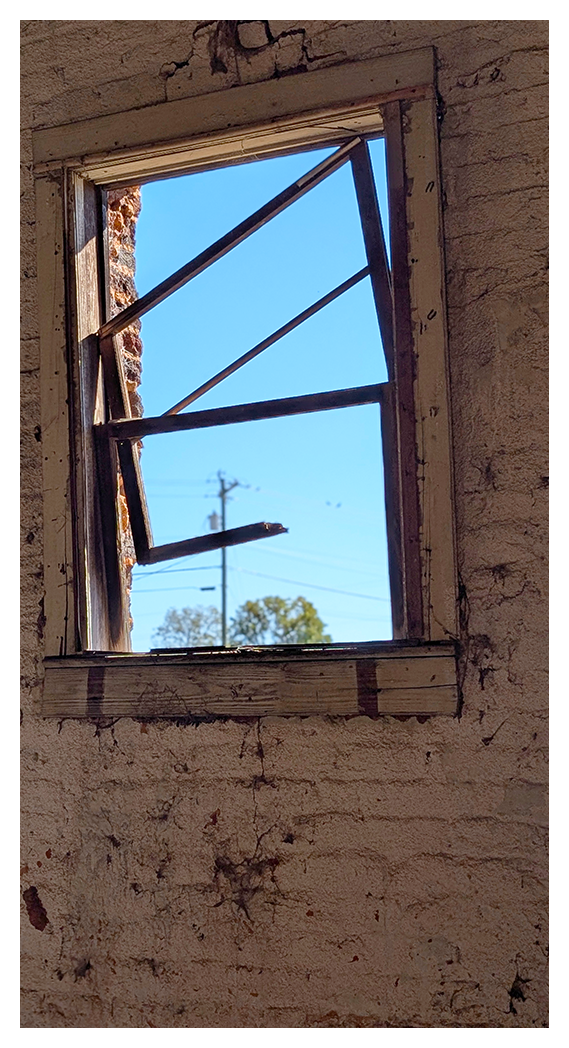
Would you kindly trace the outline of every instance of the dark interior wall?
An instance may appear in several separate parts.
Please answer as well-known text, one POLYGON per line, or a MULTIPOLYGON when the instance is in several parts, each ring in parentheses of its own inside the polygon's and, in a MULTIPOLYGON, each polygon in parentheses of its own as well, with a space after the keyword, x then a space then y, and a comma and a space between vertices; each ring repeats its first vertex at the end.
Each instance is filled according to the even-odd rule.
POLYGON ((23 1026, 31 1027, 545 1026, 546 1013, 546 824, 545 531, 547 486, 545 400, 547 22, 511 21, 220 22, 47 20, 22 22, 22 120, 23 688, 23 1026), (461 719, 263 719, 253 726, 234 722, 179 726, 122 719, 107 727, 71 721, 50 723, 39 716, 42 663, 42 479, 34 190, 31 151, 31 130, 271 78, 434 44, 438 57, 458 544, 464 637, 464 707, 461 719))

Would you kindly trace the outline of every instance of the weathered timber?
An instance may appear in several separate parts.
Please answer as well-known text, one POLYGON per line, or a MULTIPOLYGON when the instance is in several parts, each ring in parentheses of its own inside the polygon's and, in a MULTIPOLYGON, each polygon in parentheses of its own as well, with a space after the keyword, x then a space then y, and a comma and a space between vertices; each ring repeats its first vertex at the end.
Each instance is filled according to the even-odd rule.
MULTIPOLYGON (((221 162, 249 156, 262 156, 284 145, 294 149, 312 141, 333 143, 345 135, 351 113, 358 102, 370 101, 372 107, 393 97, 414 98, 432 92, 435 79, 435 55, 432 46, 309 71, 304 77, 286 77, 234 87, 221 98, 219 91, 75 122, 33 131, 34 160, 37 172, 55 160, 74 159, 94 180, 107 184, 114 178, 131 181, 188 165, 192 153, 200 142, 215 150, 216 138, 230 141, 229 153, 222 155, 221 162), (283 138, 282 126, 310 126, 323 124, 323 129, 315 135, 283 138), (267 147, 256 140, 256 129, 266 129, 267 147)), ((381 127, 379 119, 373 126, 381 127)))
POLYGON ((456 713, 457 699, 455 659, 451 656, 421 656, 416 654, 391 658, 308 658, 261 660, 243 658, 235 654, 227 660, 213 655, 208 659, 195 659, 190 655, 174 661, 167 656, 81 657, 46 660, 43 715, 57 717, 105 717, 132 716, 145 718, 219 715, 224 716, 303 715, 315 714, 354 715, 364 712, 369 715, 452 715, 456 713), (366 661, 366 694, 362 697, 362 675, 357 666, 366 661))
POLYGON ((391 275, 394 310, 394 337, 395 345, 394 364, 396 397, 395 412, 396 416, 398 485, 399 489, 401 530, 401 572, 405 597, 404 611, 405 619, 404 632, 407 637, 423 638, 423 608, 419 543, 419 524, 420 516, 417 480, 418 463, 417 459, 415 421, 413 341, 409 287, 409 267, 406 200, 408 188, 405 164, 401 103, 397 100, 384 106, 384 118, 386 138, 387 174, 391 238, 391 275))
MULTIPOLYGON (((128 509, 131 529, 137 560, 142 564, 152 543, 151 526, 137 450, 132 445, 128 440, 118 444, 118 455, 128 509)), ((123 364, 113 335, 99 338, 99 345, 105 383, 105 390, 112 418, 131 418, 131 410, 127 390, 123 364)), ((94 426, 95 438, 99 445, 108 437, 104 424, 94 426)), ((104 487, 100 485, 102 499, 108 496, 104 487)), ((98 458, 104 458, 102 451, 98 458)))
POLYGON ((371 278, 374 299, 389 376, 393 378, 394 371, 393 356, 393 304, 390 273, 380 212, 368 145, 365 141, 352 152, 351 163, 365 247, 371 278))
POLYGON ((129 520, 137 559, 139 563, 143 563, 153 541, 150 521, 142 475, 137 449, 128 441, 118 442, 118 454, 124 489, 129 515, 129 520))
POLYGON ((247 352, 238 358, 225 368, 165 412, 165 416, 175 414, 196 400, 272 345, 363 279, 369 274, 370 270, 366 267, 331 291, 247 352))
POLYGON ((146 436, 246 422, 376 403, 381 403, 384 385, 380 383, 361 387, 239 405, 177 415, 166 415, 136 419, 114 420, 104 426, 111 440, 135 440, 146 436))
POLYGON ((76 656, 69 656, 65 663, 79 659, 89 665, 98 665, 102 662, 114 663, 116 655, 119 663, 124 663, 126 657, 129 664, 149 665, 150 659, 162 664, 166 658, 170 665, 202 662, 206 664, 237 662, 241 663, 302 660, 323 661, 355 659, 361 660, 426 659, 456 657, 455 645, 446 643, 426 644, 392 640, 388 641, 348 642, 334 642, 327 644, 301 644, 219 646, 186 648, 152 648, 149 653, 130 653, 126 656, 122 653, 117 656, 115 652, 84 652, 76 656))
POLYGON ((97 446, 93 424, 106 421, 101 358, 96 333, 102 320, 101 305, 103 299, 102 232, 103 227, 99 189, 89 181, 75 175, 71 180, 69 206, 68 241, 75 293, 68 296, 69 313, 70 433, 74 470, 72 474, 72 492, 76 574, 75 598, 77 610, 79 651, 85 647, 129 651, 130 645, 125 570, 117 542, 117 491, 118 465, 114 449, 107 444, 106 450, 97 446))
MULTIPOLYGON (((445 275, 442 241, 441 191, 438 156, 437 112, 433 100, 424 100, 406 107, 405 120, 410 131, 404 135, 407 188, 406 203, 409 262, 406 275, 412 310, 412 355, 415 371, 413 421, 417 454, 420 509, 417 532, 422 571, 424 638, 435 640, 457 635, 457 575, 455 545, 455 524, 449 377, 447 350, 445 275)), ((391 119, 386 108, 386 123, 391 119)))
POLYGON ((398 639, 405 637, 405 596, 403 584, 401 542, 402 544, 402 514, 400 488, 395 390, 394 383, 389 383, 382 398, 381 409, 381 433, 384 469, 384 489, 387 539, 388 567, 389 572, 393 636, 398 639))
POLYGON ((260 522, 251 525, 204 535, 176 542, 148 548, 138 560, 139 564, 148 565, 154 564, 167 560, 214 550, 274 536, 285 533, 288 529, 279 523, 260 522))
POLYGON ((64 654, 75 649, 77 635, 74 594, 76 583, 73 550, 73 513, 70 495, 71 466, 69 453, 68 372, 66 337, 66 319, 64 227, 64 175, 63 171, 36 180, 37 218, 37 250, 38 268, 41 278, 38 282, 38 307, 40 342, 41 435, 43 466, 43 497, 44 519, 50 523, 45 529, 43 539, 45 597, 43 610, 45 615, 44 643, 46 654, 64 654))
POLYGON ((99 338, 99 346, 105 381, 105 392, 107 397, 112 418, 131 418, 130 403, 127 390, 122 360, 113 336, 99 338))
MULTIPOLYGON (((88 602, 90 626, 87 635, 89 641, 94 644, 101 640, 117 651, 130 651, 130 641, 128 626, 128 598, 124 583, 124 574, 120 560, 117 538, 118 530, 118 465, 116 449, 110 441, 94 438, 93 457, 96 481, 96 520, 98 527, 91 552, 93 559, 95 554, 103 561, 101 577, 96 576, 94 582, 105 584, 105 607, 93 609, 92 585, 88 595, 92 599, 88 602)), ((93 427, 95 436, 101 427, 93 427)))
POLYGON ((277 215, 299 199, 349 160, 352 149, 362 141, 356 137, 292 184, 177 271, 131 305, 127 307, 101 327, 100 336, 105 337, 122 331, 138 318, 168 297, 218 260, 277 215))

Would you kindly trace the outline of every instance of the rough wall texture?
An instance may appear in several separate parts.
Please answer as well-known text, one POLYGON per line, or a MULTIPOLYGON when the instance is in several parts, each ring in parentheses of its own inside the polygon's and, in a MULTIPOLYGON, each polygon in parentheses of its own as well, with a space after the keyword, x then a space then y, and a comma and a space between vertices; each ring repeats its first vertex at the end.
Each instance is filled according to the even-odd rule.
MULTIPOLYGON (((109 294, 109 315, 113 317, 138 297, 135 282, 135 254, 136 222, 141 210, 141 194, 139 186, 129 186, 107 192, 106 212, 109 294)), ((127 391, 132 415, 140 417, 143 413, 143 406, 138 390, 141 381, 142 359, 141 321, 137 320, 125 330, 116 336, 116 343, 122 356, 127 391)), ((123 483, 119 473, 120 531, 121 561, 125 575, 126 589, 130 593, 132 568, 136 562, 136 558, 123 483)), ((138 444, 139 451, 142 445, 138 444)))
POLYGON ((23 600, 23 1025, 30 1027, 386 1026, 539 1027, 546 1025, 545 829, 546 801, 544 526, 546 507, 544 329, 545 318, 546 22, 511 21, 226 22, 42 21, 23 24, 23 600), (80 722, 48 723, 38 716, 42 650, 41 450, 31 129, 215 90, 428 44, 436 45, 444 119, 441 126, 459 551, 466 669, 461 720, 267 719, 259 723, 141 724, 124 718, 108 728, 80 722))
MULTIPOLYGON (((141 207, 141 195, 139 186, 131 186, 107 192, 107 224, 110 298, 111 302, 110 315, 114 316, 137 298, 135 283, 135 237, 136 223, 141 207)), ((141 377, 141 362, 142 344, 140 336, 141 322, 136 320, 130 327, 116 336, 122 353, 127 387, 133 415, 142 415, 142 404, 137 391, 141 377)))

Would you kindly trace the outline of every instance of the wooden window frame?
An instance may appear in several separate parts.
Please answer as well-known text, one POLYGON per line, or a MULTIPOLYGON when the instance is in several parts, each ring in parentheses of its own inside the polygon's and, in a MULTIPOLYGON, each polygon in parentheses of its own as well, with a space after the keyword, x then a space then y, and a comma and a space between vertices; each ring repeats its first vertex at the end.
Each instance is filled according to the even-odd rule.
POLYGON ((42 713, 54 717, 113 717, 256 716, 274 714, 454 715, 457 711, 457 598, 443 244, 433 49, 426 48, 206 95, 33 132, 36 185, 41 365, 42 441, 44 465, 45 677, 42 713), (259 156, 343 142, 346 136, 378 132, 386 136, 394 299, 394 399, 383 436, 394 463, 388 540, 391 564, 397 562, 401 590, 392 642, 129 654, 125 584, 119 570, 114 576, 98 538, 104 525, 95 489, 96 447, 94 423, 103 422, 103 385, 97 337, 104 321, 101 304, 105 282, 98 200, 100 186, 115 187, 259 156))
MULTIPOLYGON (((393 323, 394 305, 388 259, 367 140, 348 131, 348 139, 327 157, 162 281, 102 324, 98 333, 98 350, 107 402, 108 421, 98 424, 94 430, 99 472, 103 479, 98 488, 102 515, 110 522, 103 532, 103 542, 107 548, 108 576, 120 574, 115 537, 119 525, 111 523, 117 516, 116 495, 109 481, 111 476, 120 472, 137 563, 145 565, 279 535, 287 530, 279 523, 262 522, 156 546, 153 539, 136 445, 142 437, 225 425, 377 403, 381 406, 382 430, 391 434, 394 424, 384 416, 393 414, 395 384, 394 379, 393 323), (367 261, 366 266, 298 314, 159 415, 140 418, 131 413, 119 334, 226 254, 344 165, 351 164, 367 261), (180 414, 183 410, 326 305, 369 275, 389 377, 386 383, 241 404, 180 414)), ((397 625, 404 619, 399 580, 399 559, 390 546, 390 573, 397 625)), ((388 515, 398 525, 390 470, 387 495, 388 515)))

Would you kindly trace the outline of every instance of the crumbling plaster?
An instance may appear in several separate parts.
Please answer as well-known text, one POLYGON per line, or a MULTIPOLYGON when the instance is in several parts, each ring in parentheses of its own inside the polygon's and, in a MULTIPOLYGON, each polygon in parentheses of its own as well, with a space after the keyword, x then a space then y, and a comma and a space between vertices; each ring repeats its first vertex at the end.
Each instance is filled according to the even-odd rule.
POLYGON ((342 1027, 542 1027, 546 1025, 546 821, 545 534, 547 480, 545 460, 546 162, 546 21, 383 21, 233 22, 37 20, 22 22, 22 458, 23 612, 22 687, 23 777, 23 1026, 28 1027, 342 1027), (193 95, 424 45, 437 48, 457 520, 464 681, 461 719, 265 719, 251 723, 51 723, 39 717, 43 624, 39 359, 31 130, 193 95))

